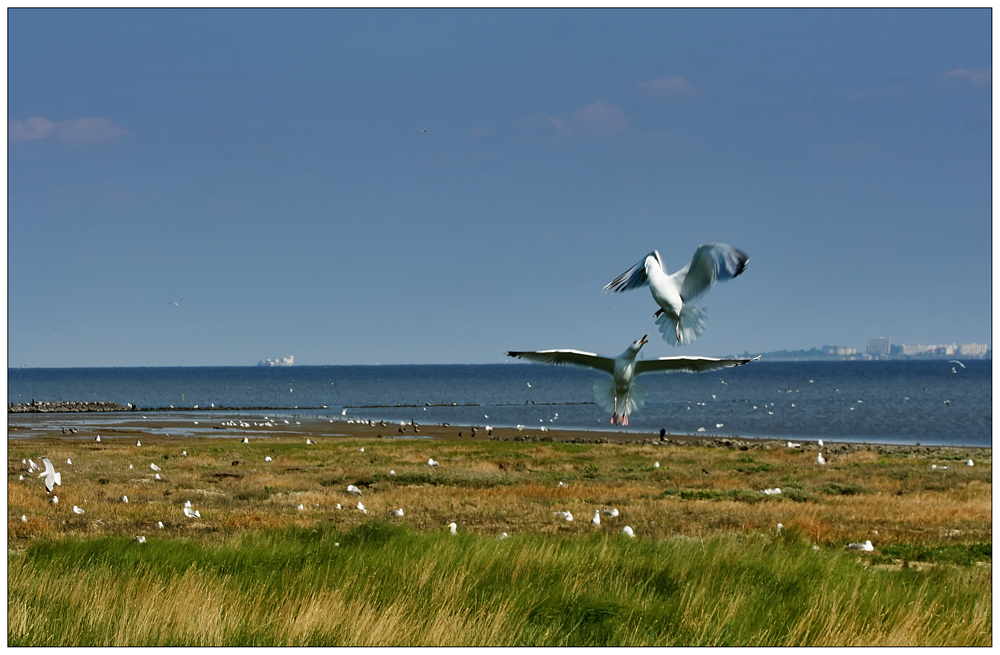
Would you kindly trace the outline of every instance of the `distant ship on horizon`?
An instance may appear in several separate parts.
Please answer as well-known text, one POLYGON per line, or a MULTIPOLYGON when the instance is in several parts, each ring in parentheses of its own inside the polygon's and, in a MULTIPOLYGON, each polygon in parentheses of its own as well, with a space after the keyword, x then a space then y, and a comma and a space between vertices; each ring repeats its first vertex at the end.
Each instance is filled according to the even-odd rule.
POLYGON ((280 359, 265 359, 257 363, 258 368, 259 367, 293 366, 294 355, 288 355, 290 356, 280 359))

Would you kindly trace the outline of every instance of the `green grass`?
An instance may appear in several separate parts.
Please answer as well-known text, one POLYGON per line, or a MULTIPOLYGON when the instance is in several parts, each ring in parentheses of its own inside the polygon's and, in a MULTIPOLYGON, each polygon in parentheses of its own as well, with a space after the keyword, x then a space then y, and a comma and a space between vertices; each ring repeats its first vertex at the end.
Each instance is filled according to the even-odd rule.
MULTIPOLYGON (((141 545, 121 537, 34 542, 23 554, 9 557, 9 646, 357 646, 617 646, 990 645, 990 572, 959 564, 961 559, 946 555, 937 571, 881 570, 840 549, 815 550, 793 529, 781 535, 725 535, 702 540, 683 537, 655 541, 600 534, 553 540, 536 534, 500 540, 470 535, 422 534, 397 526, 372 521, 348 531, 290 528, 243 534, 219 543, 151 538, 141 545), (198 608, 220 605, 224 611, 198 612, 198 608)), ((989 544, 966 552, 989 557, 989 544)))
POLYGON ((269 438, 243 443, 213 439, 144 439, 141 450, 123 439, 100 444, 51 439, 42 450, 54 461, 66 461, 58 506, 48 504, 44 486, 19 463, 38 449, 36 442, 10 441, 8 452, 8 642, 18 646, 789 646, 951 646, 991 644, 992 477, 990 451, 975 451, 977 466, 930 470, 937 452, 897 458, 863 450, 828 454, 829 465, 818 467, 812 455, 775 448, 747 452, 724 448, 494 441, 331 439, 307 446, 302 439, 269 438), (602 507, 620 508, 621 515, 592 528, 590 517, 602 507), (347 484, 360 486, 368 514, 358 512, 347 484), (872 538, 873 553, 849 551, 845 544, 872 538), (181 505, 189 499, 202 514, 196 521, 182 516, 181 505), (160 462, 163 480, 153 481, 150 462, 160 462), (635 529, 634 541, 619 535, 624 524, 635 529), (443 526, 458 522, 460 535, 451 537, 443 526), (571 509, 573 523, 553 516, 571 509), (395 507, 405 508, 405 517, 389 518, 395 507), (778 486, 782 494, 767 496, 762 489, 778 486), (73 504, 87 508, 85 516, 72 513, 73 504), (427 467, 430 455, 442 465, 427 467))

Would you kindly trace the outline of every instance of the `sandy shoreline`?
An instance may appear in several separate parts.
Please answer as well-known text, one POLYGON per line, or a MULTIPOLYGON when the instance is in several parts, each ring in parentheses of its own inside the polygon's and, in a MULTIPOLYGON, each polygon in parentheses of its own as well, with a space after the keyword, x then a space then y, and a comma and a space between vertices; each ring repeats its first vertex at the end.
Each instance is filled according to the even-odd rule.
MULTIPOLYGON (((337 438, 360 439, 499 440, 503 441, 654 445, 668 447, 698 446, 742 450, 766 450, 788 447, 785 439, 732 436, 676 434, 652 432, 551 428, 543 432, 537 428, 495 427, 488 432, 484 426, 427 424, 414 426, 388 422, 371 425, 360 422, 312 420, 299 424, 276 424, 274 428, 250 427, 220 427, 214 424, 201 429, 211 429, 211 433, 196 435, 182 433, 193 424, 191 417, 176 416, 178 410, 149 412, 144 415, 134 412, 114 413, 115 427, 87 425, 87 418, 109 418, 112 414, 68 413, 30 413, 8 414, 8 439, 94 440, 99 434, 103 441, 138 438, 150 443, 173 442, 196 439, 241 438, 337 438), (59 427, 48 425, 56 417, 63 423, 79 419, 76 434, 64 434, 59 427), (183 434, 169 435, 171 428, 183 434)), ((801 450, 838 454, 866 450, 886 454, 968 453, 972 455, 991 452, 991 447, 843 442, 825 440, 822 449, 815 439, 795 438, 801 450)))

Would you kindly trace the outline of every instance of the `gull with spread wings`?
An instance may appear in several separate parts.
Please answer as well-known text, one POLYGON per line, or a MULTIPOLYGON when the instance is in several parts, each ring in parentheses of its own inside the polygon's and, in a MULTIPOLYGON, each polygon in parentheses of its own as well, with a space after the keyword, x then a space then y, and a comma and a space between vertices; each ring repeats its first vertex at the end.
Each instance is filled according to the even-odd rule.
POLYGON ((628 425, 628 415, 643 406, 646 393, 642 388, 634 384, 635 377, 643 373, 656 372, 682 372, 695 373, 742 365, 760 359, 724 359, 690 356, 664 357, 656 359, 636 361, 636 357, 647 340, 647 334, 634 342, 621 354, 615 358, 569 349, 559 349, 539 351, 510 351, 506 355, 536 362, 559 365, 570 365, 594 369, 612 375, 611 379, 598 379, 593 387, 597 403, 606 411, 612 412, 611 424, 628 425))
POLYGON ((639 262, 604 287, 604 291, 617 293, 649 285, 654 299, 660 307, 654 315, 664 339, 672 345, 689 345, 704 331, 707 324, 707 308, 695 307, 688 304, 706 292, 718 281, 725 281, 737 277, 744 271, 748 261, 747 254, 726 244, 703 244, 696 251, 690 262, 677 272, 668 275, 658 251, 654 250, 639 262))

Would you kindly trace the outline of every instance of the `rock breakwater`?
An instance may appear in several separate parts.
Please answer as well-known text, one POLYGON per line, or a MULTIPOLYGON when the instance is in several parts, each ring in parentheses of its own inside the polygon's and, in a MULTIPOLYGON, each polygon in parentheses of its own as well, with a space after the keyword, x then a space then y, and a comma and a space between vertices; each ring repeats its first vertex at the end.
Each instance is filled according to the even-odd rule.
POLYGON ((33 401, 22 403, 8 403, 8 413, 48 413, 71 412, 113 412, 134 411, 139 408, 132 406, 124 406, 113 402, 99 401, 86 402, 80 401, 33 401))

